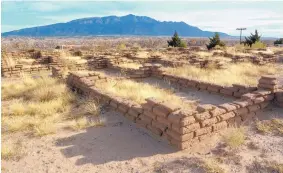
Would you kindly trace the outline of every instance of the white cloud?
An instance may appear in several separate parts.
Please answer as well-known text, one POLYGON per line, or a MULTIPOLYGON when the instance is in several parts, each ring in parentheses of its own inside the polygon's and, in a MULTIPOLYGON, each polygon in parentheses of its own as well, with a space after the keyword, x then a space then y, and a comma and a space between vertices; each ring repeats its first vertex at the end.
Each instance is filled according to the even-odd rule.
POLYGON ((55 3, 49 2, 36 2, 31 4, 31 8, 36 11, 46 12, 57 11, 61 9, 61 6, 57 5, 53 4, 55 3))
MULTIPOLYGON (((267 30, 270 26, 274 26, 278 28, 283 28, 283 13, 277 13, 267 9, 266 10, 258 9, 246 9, 239 10, 235 9, 211 10, 207 10, 192 12, 194 11, 184 11, 171 13, 161 12, 153 12, 151 11, 137 14, 142 15, 147 15, 156 19, 163 21, 183 21, 190 25, 199 27, 200 29, 210 31, 214 31, 225 32, 232 35, 238 35, 238 31, 236 31, 236 28, 241 27, 246 27, 247 29, 246 33, 247 35, 251 32, 253 32, 255 28, 257 28, 262 31, 267 30)), ((277 35, 275 32, 270 35, 277 35)))

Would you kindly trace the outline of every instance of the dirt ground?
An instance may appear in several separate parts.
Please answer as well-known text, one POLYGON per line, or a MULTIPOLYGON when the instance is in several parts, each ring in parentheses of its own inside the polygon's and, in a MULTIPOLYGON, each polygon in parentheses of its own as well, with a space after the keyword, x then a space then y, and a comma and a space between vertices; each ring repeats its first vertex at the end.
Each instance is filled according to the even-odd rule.
MULTIPOLYGON (((30 137, 21 133, 10 134, 8 135, 2 134, 2 140, 9 140, 7 139, 20 140, 22 143, 22 151, 21 158, 14 160, 2 160, 2 172, 8 172, 37 173, 42 172, 51 173, 60 172, 64 173, 81 172, 102 172, 106 173, 121 172, 145 173, 150 172, 208 172, 199 166, 204 159, 216 159, 222 161, 218 164, 227 172, 262 172, 263 170, 257 163, 265 160, 278 162, 283 160, 283 136, 263 135, 256 132, 251 124, 247 126, 248 129, 245 144, 236 150, 228 150, 222 141, 221 134, 214 135, 212 138, 202 143, 187 150, 182 151, 178 151, 169 145, 164 141, 145 130, 138 127, 118 113, 110 110, 106 109, 102 115, 106 120, 106 127, 94 127, 75 132, 65 129, 59 131, 55 134, 39 138, 30 137)), ((269 119, 275 116, 283 119, 282 108, 269 107, 263 112, 259 114, 259 119, 269 119)))

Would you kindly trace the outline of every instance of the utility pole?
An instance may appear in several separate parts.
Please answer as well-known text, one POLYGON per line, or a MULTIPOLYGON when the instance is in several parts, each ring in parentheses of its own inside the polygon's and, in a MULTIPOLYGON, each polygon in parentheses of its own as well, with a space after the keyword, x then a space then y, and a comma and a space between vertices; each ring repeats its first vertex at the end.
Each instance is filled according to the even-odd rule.
POLYGON ((238 28, 235 30, 240 30, 240 45, 242 42, 241 43, 242 30, 246 30, 246 28, 238 28))

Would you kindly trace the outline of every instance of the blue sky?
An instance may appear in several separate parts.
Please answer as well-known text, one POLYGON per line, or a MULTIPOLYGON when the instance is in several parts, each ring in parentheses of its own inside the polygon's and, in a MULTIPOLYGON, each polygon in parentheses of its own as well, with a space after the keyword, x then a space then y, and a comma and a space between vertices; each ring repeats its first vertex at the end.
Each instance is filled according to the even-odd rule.
POLYGON ((23 28, 69 21, 80 18, 89 17, 97 17, 113 15, 121 16, 129 14, 148 16, 161 21, 183 21, 190 25, 196 26, 203 30, 225 32, 231 35, 240 35, 236 28, 239 27, 246 27, 248 31, 244 31, 244 35, 248 35, 256 29, 264 36, 269 37, 283 37, 283 1, 261 1, 257 2, 253 1, 230 1, 183 1, 179 2, 173 1, 156 1, 152 2, 146 1, 120 1, 122 2, 100 1, 95 2, 93 1, 33 1, 6 1, 2 2, 1 13, 2 24, 1 25, 1 32, 9 31, 23 28))

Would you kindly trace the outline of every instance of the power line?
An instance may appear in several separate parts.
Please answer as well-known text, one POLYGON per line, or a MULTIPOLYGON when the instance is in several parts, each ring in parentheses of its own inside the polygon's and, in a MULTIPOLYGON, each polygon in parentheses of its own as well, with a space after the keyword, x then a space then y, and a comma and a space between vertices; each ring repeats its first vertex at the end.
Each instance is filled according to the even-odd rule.
POLYGON ((242 42, 241 41, 242 31, 247 29, 245 28, 238 28, 235 30, 240 30, 240 45, 242 42))

